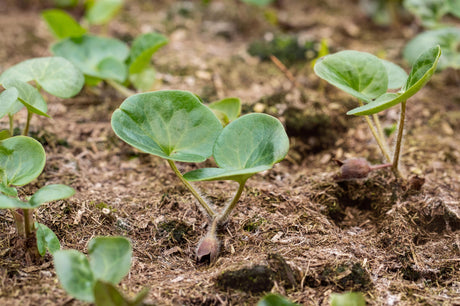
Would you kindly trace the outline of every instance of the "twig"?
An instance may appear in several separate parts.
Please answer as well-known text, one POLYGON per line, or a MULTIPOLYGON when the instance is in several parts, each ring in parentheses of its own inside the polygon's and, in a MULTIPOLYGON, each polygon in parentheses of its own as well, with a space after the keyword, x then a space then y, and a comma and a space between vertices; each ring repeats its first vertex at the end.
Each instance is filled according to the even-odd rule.
POLYGON ((273 55, 270 55, 270 58, 273 63, 283 72, 288 80, 292 83, 293 87, 301 88, 301 85, 299 84, 294 76, 288 69, 278 58, 273 55))

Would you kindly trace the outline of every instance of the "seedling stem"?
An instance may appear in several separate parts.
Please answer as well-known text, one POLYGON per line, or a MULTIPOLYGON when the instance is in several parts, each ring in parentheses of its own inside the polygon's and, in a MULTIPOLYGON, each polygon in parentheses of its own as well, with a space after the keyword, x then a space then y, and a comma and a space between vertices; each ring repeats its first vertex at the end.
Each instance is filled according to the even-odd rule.
POLYGON ((105 80, 107 83, 109 85, 119 92, 121 94, 126 97, 127 97, 131 96, 135 94, 135 92, 131 90, 117 82, 109 79, 105 80))
POLYGON ((242 193, 244 189, 244 185, 245 185, 247 179, 243 180, 244 181, 239 182, 239 187, 235 195, 232 200, 225 208, 223 212, 218 218, 218 223, 221 224, 227 220, 230 214, 235 207, 240 198, 242 193))
POLYGON ((24 220, 25 234, 26 238, 29 238, 31 235, 31 225, 30 223, 31 219, 30 210, 28 209, 23 209, 24 216, 24 220))
POLYGON ((398 174, 399 178, 401 175, 398 169, 398 166, 400 154, 402 139, 404 127, 405 118, 406 106, 406 101, 402 101, 404 102, 401 102, 401 107, 400 118, 399 123, 397 140, 395 150, 393 161, 393 165, 392 168, 394 172, 398 174))
POLYGON ((30 121, 32 117, 33 113, 28 110, 27 117, 26 125, 23 132, 23 135, 26 136, 28 135, 30 125, 30 121))
POLYGON ((206 212, 211 219, 213 219, 216 217, 216 213, 214 211, 198 193, 188 181, 184 179, 184 178, 180 172, 177 168, 175 164, 172 160, 168 160, 168 162, 170 166, 174 172, 179 178, 182 182, 198 201, 202 207, 206 212))
POLYGON ((9 114, 8 117, 9 115, 9 129, 10 135, 11 137, 15 135, 12 134, 14 134, 13 119, 14 115, 9 114))

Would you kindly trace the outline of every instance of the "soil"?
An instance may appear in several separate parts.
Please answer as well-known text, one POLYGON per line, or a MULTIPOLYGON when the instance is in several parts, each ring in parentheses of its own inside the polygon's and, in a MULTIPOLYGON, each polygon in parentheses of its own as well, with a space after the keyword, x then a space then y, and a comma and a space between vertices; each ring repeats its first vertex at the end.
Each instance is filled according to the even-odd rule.
MULTIPOLYGON (((244 112, 263 111, 278 116, 290 134, 291 148, 287 158, 269 171, 256 175, 247 182, 245 191, 228 224, 219 231, 220 255, 214 263, 196 263, 196 246, 206 232, 207 222, 189 192, 185 189, 164 160, 137 151, 116 137, 110 126, 111 114, 125 98, 106 85, 85 89, 75 98, 64 100, 48 97, 50 119, 34 117, 31 124, 31 135, 42 142, 47 153, 45 172, 35 181, 19 191, 26 196, 47 183, 61 183, 71 185, 78 192, 72 198, 45 205, 36 211, 35 218, 56 233, 63 247, 85 251, 89 240, 96 235, 121 235, 131 239, 134 251, 131 271, 119 286, 131 297, 145 287, 151 288, 146 302, 158 305, 253 305, 267 292, 279 293, 302 305, 328 305, 330 293, 353 290, 363 292, 369 305, 460 305, 460 137, 460 75, 458 70, 447 70, 436 74, 424 89, 407 103, 407 124, 401 164, 407 183, 396 179, 388 168, 373 172, 367 178, 355 181, 335 181, 339 168, 334 161, 360 156, 375 164, 384 162, 363 118, 344 115, 357 104, 352 98, 319 80, 311 69, 311 61, 321 39, 326 38, 332 52, 349 49, 372 52, 407 67, 401 57, 402 49, 408 40, 422 30, 417 21, 407 16, 386 26, 378 26, 365 14, 357 1, 281 1, 267 10, 248 6, 234 0, 214 0, 205 6, 199 1, 149 1, 131 0, 108 28, 109 35, 128 42, 140 33, 154 30, 169 36, 170 42, 153 57, 158 79, 153 89, 182 89, 194 92, 207 102, 230 96, 242 98, 244 112), (289 34, 311 42, 311 49, 301 52, 300 58, 278 56, 286 65, 293 78, 270 61, 251 56, 247 51, 252 42, 279 34, 289 34), (278 25, 270 23, 275 15, 278 19, 278 25)), ((83 305, 67 295, 59 286, 50 255, 34 262, 25 259, 10 212, 0 210, 0 305, 83 305)), ((54 41, 40 17, 40 11, 51 6, 43 1, 22 1, 2 0, 0 24, 2 43, 0 49, 0 71, 29 58, 50 55, 49 47, 54 41)), ((236 192, 236 185, 226 182, 196 184, 219 207, 236 192)), ((379 116, 385 126, 391 126, 399 116, 395 106, 379 116)), ((14 122, 22 128, 26 114, 20 113, 14 122)), ((196 165, 180 164, 180 171, 189 170, 196 165)), ((7 122, 3 120, 0 127, 7 128, 7 122)), ((71 12, 80 17, 80 9, 71 12)), ((459 26, 458 20, 448 20, 459 26)))

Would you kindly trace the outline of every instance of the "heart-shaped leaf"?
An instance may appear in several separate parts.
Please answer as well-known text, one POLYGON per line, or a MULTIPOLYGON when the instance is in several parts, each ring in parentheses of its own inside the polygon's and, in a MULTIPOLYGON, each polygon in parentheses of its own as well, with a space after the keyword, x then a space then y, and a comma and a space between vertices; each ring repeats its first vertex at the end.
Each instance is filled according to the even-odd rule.
POLYGON ((1 183, 7 186, 11 185, 20 186, 24 185, 35 179, 42 171, 45 165, 46 159, 45 151, 40 143, 32 138, 24 136, 16 136, 0 141, 0 168, 2 171, 2 180, 7 180, 1 183))
POLYGON ((414 65, 404 86, 399 94, 392 93, 388 93, 381 96, 371 103, 370 103, 347 112, 348 115, 369 115, 374 114, 398 104, 404 101, 406 101, 421 89, 429 80, 434 73, 441 54, 441 48, 438 45, 427 50, 421 55, 419 57, 414 65))
POLYGON ((0 83, 3 84, 6 80, 15 79, 24 82, 34 81, 46 91, 51 94, 61 98, 68 98, 74 96, 79 93, 84 84, 84 79, 82 73, 70 62, 64 58, 60 57, 45 57, 43 58, 36 58, 24 61, 6 70, 0 77, 0 83))
POLYGON ((63 199, 70 197, 75 194, 75 190, 68 186, 60 184, 50 184, 52 185, 47 185, 41 188, 36 192, 32 196, 29 201, 31 207, 35 208, 41 205, 41 204, 63 199))
POLYGON ((54 232, 45 225, 37 222, 35 222, 36 234, 37 246, 40 256, 44 256, 47 250, 48 250, 50 254, 54 254, 55 252, 60 250, 60 243, 57 237, 54 232))
POLYGON ((0 209, 17 209, 15 208, 29 209, 31 208, 29 203, 25 202, 22 201, 16 198, 10 197, 0 193, 0 209))
POLYGON ((94 302, 93 289, 95 279, 88 260, 84 254, 75 250, 60 250, 53 253, 53 258, 55 270, 61 284, 68 294, 80 300, 88 302, 94 302))
POLYGON ((66 12, 62 10, 58 9, 50 9, 42 12, 42 17, 45 21, 53 35, 58 39, 64 39, 70 37, 79 37, 85 34, 86 30, 70 15, 66 12))
POLYGON ((381 60, 385 67, 387 71, 388 79, 388 89, 398 89, 402 87, 403 87, 407 80, 408 76, 404 69, 397 65, 389 61, 381 59, 381 60))
POLYGON ((16 88, 12 87, 11 88, 7 88, 7 89, 0 93, 0 118, 4 117, 6 115, 13 115, 25 106, 17 100, 18 96, 18 92, 16 88))
POLYGON ((241 104, 240 99, 236 98, 227 98, 222 100, 214 102, 209 104, 208 107, 215 112, 216 116, 220 119, 224 126, 228 124, 228 123, 237 119, 241 112, 241 104))
POLYGON ((121 281, 123 277, 127 275, 131 266, 132 248, 131 244, 128 239, 121 237, 96 237, 91 240, 88 245, 88 252, 90 260, 90 266, 95 278, 99 280, 102 280, 116 285, 121 281))
POLYGON ((47 105, 45 101, 37 89, 31 85, 22 81, 14 79, 8 79, 3 82, 3 86, 8 89, 11 88, 15 88, 18 93, 18 100, 21 104, 27 108, 29 112, 43 116, 48 117, 50 116, 46 114, 47 110, 47 105))
POLYGON ((85 17, 90 24, 99 25, 108 23, 118 12, 121 8, 123 4, 123 0, 87 0, 87 8, 86 12, 85 17))
POLYGON ((97 78, 104 79, 113 79, 122 82, 126 79, 127 75, 126 73, 127 69, 125 67, 122 72, 120 68, 123 65, 129 54, 129 50, 126 44, 116 39, 85 35, 79 38, 68 38, 53 45, 51 49, 54 54, 65 58, 71 62, 81 70, 86 75, 97 78), (113 65, 117 68, 110 68, 110 65, 113 65), (114 73, 122 73, 115 76, 114 73))
POLYGON ((129 73, 134 74, 142 72, 145 68, 149 66, 152 55, 159 49, 163 46, 168 43, 168 39, 164 36, 158 33, 151 32, 138 36, 133 42, 130 53, 129 58, 129 73))
POLYGON ((368 53, 349 50, 345 50, 334 54, 328 55, 318 60, 314 67, 315 73, 321 78, 342 90, 350 94, 367 103, 385 93, 388 88, 388 77, 386 68, 380 59, 373 55, 368 53))
POLYGON ((219 168, 205 168, 192 171, 185 174, 183 177, 190 181, 219 180, 234 180, 238 182, 243 182, 256 173, 269 169, 276 163, 285 158, 289 148, 289 139, 280 121, 273 117, 265 114, 253 113, 241 117, 226 126, 216 140, 213 150, 213 156, 219 168))
POLYGON ((442 70, 448 67, 459 69, 460 67, 460 54, 459 50, 460 44, 460 28, 449 27, 451 28, 444 28, 437 30, 423 32, 411 40, 404 49, 403 56, 412 66, 423 51, 430 47, 440 45, 442 50, 442 54, 437 67, 438 70, 442 70))
POLYGON ((189 92, 172 90, 170 91, 160 91, 133 95, 124 101, 119 108, 113 113, 111 122, 114 132, 123 140, 134 147, 144 152, 159 156, 166 159, 187 162, 201 162, 207 159, 212 153, 212 148, 216 138, 222 129, 220 122, 210 110, 200 102, 196 96, 189 92))

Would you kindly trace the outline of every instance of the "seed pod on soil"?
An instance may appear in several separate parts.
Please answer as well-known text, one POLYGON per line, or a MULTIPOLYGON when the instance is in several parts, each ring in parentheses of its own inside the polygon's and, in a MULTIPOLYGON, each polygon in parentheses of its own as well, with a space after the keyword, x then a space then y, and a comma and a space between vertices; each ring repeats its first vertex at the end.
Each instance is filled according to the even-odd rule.
POLYGON ((216 236, 212 233, 208 233, 201 241, 198 246, 196 253, 197 258, 197 262, 204 262, 209 261, 209 264, 210 263, 214 262, 218 255, 219 251, 219 241, 216 236))
POLYGON ((374 165, 370 165, 366 159, 362 158, 353 158, 343 161, 335 160, 341 167, 341 174, 335 180, 343 180, 362 179, 367 177, 369 173, 373 170, 389 167, 393 165, 390 163, 386 164, 374 165))

